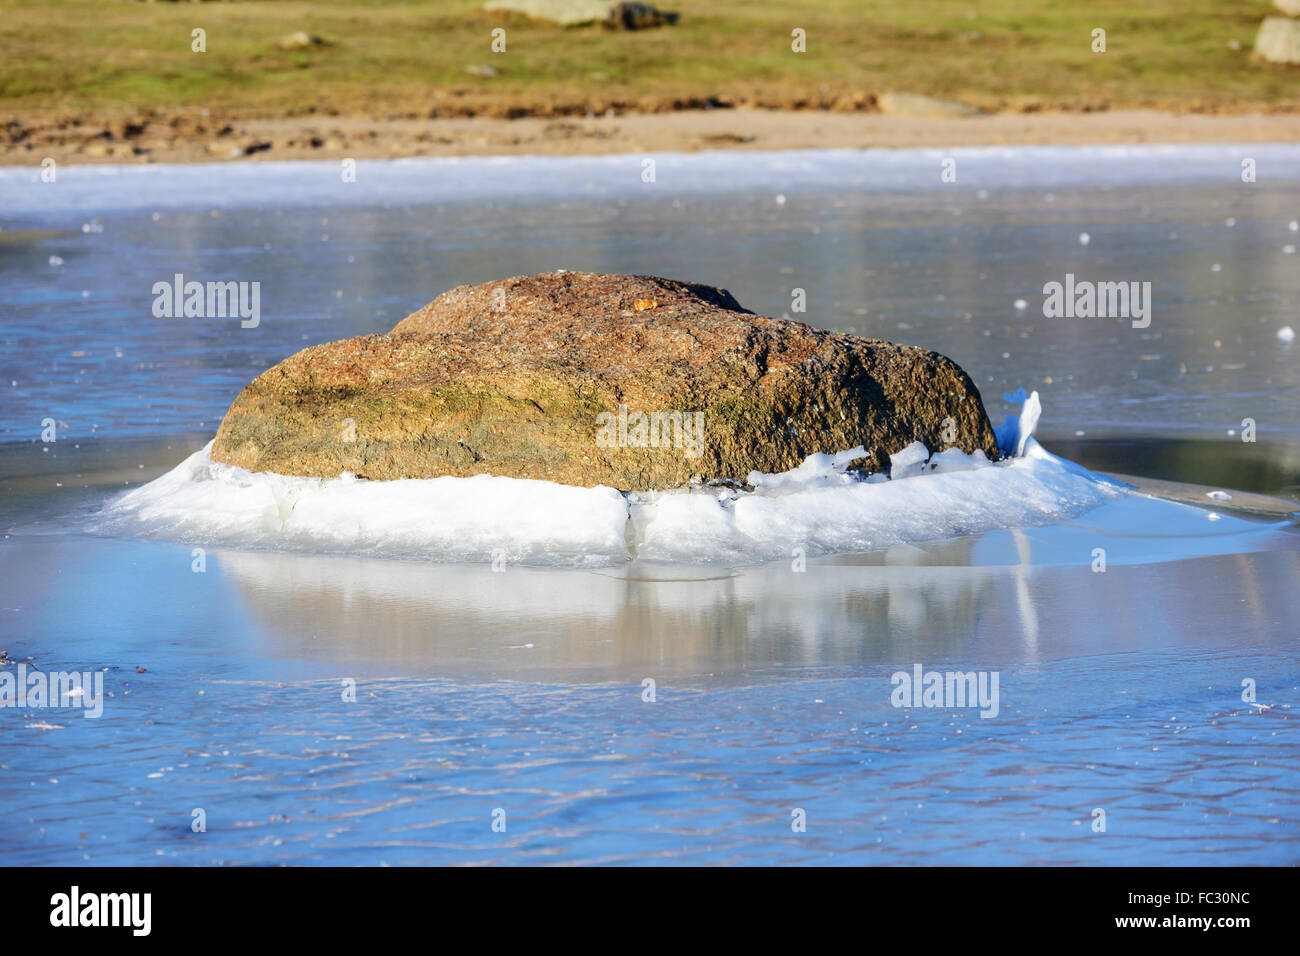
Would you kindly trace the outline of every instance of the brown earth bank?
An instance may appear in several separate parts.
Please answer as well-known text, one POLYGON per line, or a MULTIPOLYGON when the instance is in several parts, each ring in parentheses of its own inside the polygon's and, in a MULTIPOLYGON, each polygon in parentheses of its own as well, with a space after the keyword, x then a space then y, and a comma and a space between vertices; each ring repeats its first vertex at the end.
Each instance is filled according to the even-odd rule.
POLYGON ((587 155, 634 152, 688 152, 704 150, 1039 145, 1300 142, 1300 113, 1174 113, 1145 110, 945 115, 941 105, 903 103, 895 112, 881 112, 879 103, 863 111, 781 110, 715 108, 627 114, 442 117, 420 119, 308 116, 269 119, 243 118, 205 110, 142 111, 124 114, 53 113, 10 116, 0 127, 0 165, 38 165, 47 157, 61 163, 203 162, 245 160, 377 158, 489 155, 587 155))
POLYGON ((780 472, 795 467, 809 455, 863 447, 866 453, 849 467, 862 472, 887 471, 890 455, 919 440, 934 452, 953 447, 998 458, 996 440, 976 386, 954 362, 931 351, 751 314, 723 289, 647 276, 558 272, 453 288, 402 321, 388 334, 366 335, 307 348, 264 373, 239 394, 220 425, 211 453, 214 460, 254 470, 323 478, 347 472, 370 479, 492 475, 631 490, 679 488, 698 480, 743 483, 751 471, 780 472))

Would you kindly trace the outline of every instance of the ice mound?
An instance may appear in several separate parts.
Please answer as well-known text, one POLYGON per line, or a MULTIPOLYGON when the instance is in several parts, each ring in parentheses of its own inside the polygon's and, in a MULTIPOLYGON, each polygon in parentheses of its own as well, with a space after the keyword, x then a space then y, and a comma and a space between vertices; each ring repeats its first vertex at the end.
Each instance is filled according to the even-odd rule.
POLYGON ((970 533, 1043 524, 1074 517, 1124 494, 1125 487, 1047 452, 1031 436, 1040 411, 1037 392, 1027 397, 1020 391, 1023 409, 998 430, 999 444, 1016 456, 995 463, 953 448, 933 455, 919 442, 891 454, 890 473, 860 479, 846 470, 863 448, 810 456, 796 468, 780 474, 750 473, 745 489, 700 486, 672 491, 623 493, 607 487, 582 488, 542 481, 487 476, 369 481, 345 475, 329 480, 251 472, 211 461, 208 446, 159 478, 112 501, 97 518, 92 530, 223 546, 354 553, 435 560, 605 566, 636 558, 693 562, 755 562, 815 554, 865 551, 970 533))
POLYGON ((582 488, 548 482, 486 476, 368 481, 345 475, 330 480, 251 472, 210 460, 210 443, 163 476, 120 497, 104 511, 95 529, 212 544, 460 560, 522 560, 549 563, 552 556, 567 564, 604 564, 625 549, 626 500, 620 492, 606 487, 582 488))
POLYGON ((753 493, 729 491, 712 494, 673 492, 631 495, 630 510, 636 553, 646 559, 709 561, 735 557, 760 561, 823 553, 859 552, 989 530, 1043 524, 1075 516, 1122 495, 1123 487, 1048 453, 1030 437, 1021 458, 991 464, 980 454, 969 456, 953 449, 931 457, 926 464, 905 459, 908 472, 899 478, 897 456, 890 460, 894 477, 875 476, 863 482, 838 472, 814 456, 794 471, 753 482, 753 493))

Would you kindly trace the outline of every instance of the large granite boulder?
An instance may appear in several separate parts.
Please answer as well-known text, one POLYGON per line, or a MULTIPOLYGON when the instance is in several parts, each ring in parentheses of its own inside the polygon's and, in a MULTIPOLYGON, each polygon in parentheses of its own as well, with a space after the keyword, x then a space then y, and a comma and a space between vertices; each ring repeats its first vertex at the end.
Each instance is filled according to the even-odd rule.
POLYGON ((612 3, 607 0, 488 0, 482 8, 487 11, 519 13, 538 19, 546 20, 565 26, 573 26, 602 21, 607 17, 612 3))
POLYGON ((349 472, 372 480, 486 474, 633 490, 684 487, 694 479, 743 481, 751 470, 774 472, 791 469, 812 453, 834 453, 863 445, 868 453, 854 465, 867 472, 886 469, 889 455, 918 440, 934 451, 953 446, 998 458, 995 436, 974 383, 953 361, 933 352, 748 313, 724 290, 647 276, 558 272, 454 288, 400 322, 389 334, 366 335, 307 348, 264 373, 240 393, 222 421, 211 453, 215 460, 255 470, 326 478, 349 472))
POLYGON ((1291 19, 1284 17, 1268 17, 1263 21, 1255 42, 1255 55, 1268 62, 1286 64, 1300 64, 1300 19, 1291 19))

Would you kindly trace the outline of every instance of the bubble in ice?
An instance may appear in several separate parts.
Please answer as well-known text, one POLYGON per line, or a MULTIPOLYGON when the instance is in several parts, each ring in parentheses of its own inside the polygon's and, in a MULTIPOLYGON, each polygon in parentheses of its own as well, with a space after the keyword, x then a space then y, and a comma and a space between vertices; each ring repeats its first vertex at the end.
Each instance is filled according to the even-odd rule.
POLYGON ((1085 246, 1089 245, 1091 237, 1088 232, 1083 232, 1079 234, 1078 240, 1080 244, 1085 246))
POLYGON ((1295 338, 1295 331, 1288 325, 1279 329, 1276 334, 1278 340, 1284 344, 1291 344, 1295 338))

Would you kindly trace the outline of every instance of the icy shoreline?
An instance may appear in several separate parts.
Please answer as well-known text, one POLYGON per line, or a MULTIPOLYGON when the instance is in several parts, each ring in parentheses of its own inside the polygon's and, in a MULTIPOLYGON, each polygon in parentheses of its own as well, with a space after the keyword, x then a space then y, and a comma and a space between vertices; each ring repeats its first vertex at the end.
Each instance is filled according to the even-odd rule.
POLYGON ((935 189, 942 160, 955 159, 962 173, 957 189, 1060 188, 1103 184, 1115 187, 1237 180, 1243 156, 1279 173, 1300 168, 1300 144, 1249 144, 1235 145, 1053 146, 926 148, 822 149, 779 151, 621 154, 597 156, 536 156, 357 160, 355 182, 343 182, 338 161, 308 160, 256 163, 64 166, 59 169, 57 185, 42 182, 40 167, 0 167, 0 206, 9 218, 129 210, 225 209, 288 206, 446 203, 470 201, 535 202, 613 200, 769 190, 776 194, 829 189, 880 192, 935 189), (645 160, 655 161, 654 182, 642 180, 645 160))

